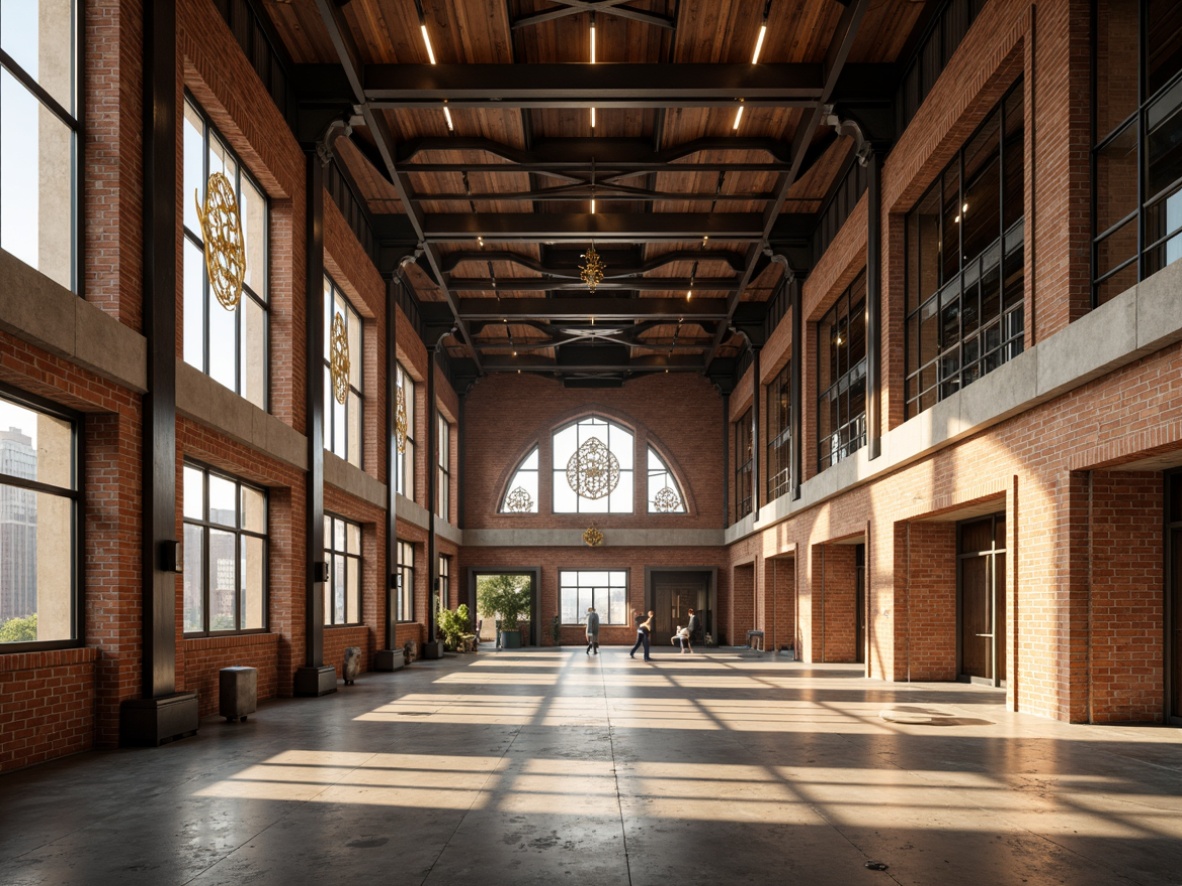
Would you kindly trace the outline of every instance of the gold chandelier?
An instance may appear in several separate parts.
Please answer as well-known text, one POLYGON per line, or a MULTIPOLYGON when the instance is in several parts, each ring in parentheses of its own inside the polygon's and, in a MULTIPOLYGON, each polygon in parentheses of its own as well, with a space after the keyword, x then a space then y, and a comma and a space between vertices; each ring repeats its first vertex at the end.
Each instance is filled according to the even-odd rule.
POLYGON ((597 286, 602 282, 606 268, 595 248, 593 241, 585 253, 581 255, 585 262, 580 268, 580 277, 583 283, 587 286, 590 293, 594 294, 597 286))

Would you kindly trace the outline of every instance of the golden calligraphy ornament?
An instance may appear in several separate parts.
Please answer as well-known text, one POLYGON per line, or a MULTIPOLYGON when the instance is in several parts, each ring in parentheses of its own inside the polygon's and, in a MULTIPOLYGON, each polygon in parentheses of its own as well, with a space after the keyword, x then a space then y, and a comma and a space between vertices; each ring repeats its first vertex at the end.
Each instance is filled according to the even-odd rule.
POLYGON ((572 490, 582 497, 594 500, 603 498, 610 494, 618 485, 620 477, 619 460, 598 437, 590 437, 569 459, 566 468, 566 476, 568 484, 572 490))
POLYGON ((679 510, 681 503, 680 498, 675 490, 668 486, 659 490, 654 497, 654 510, 660 513, 671 513, 679 510))
POLYGON ((583 532, 583 539, 586 544, 591 547, 602 546, 604 537, 601 531, 593 525, 583 532))
POLYGON ((603 280, 606 266, 602 261, 592 242, 587 252, 579 256, 585 260, 586 264, 580 266, 580 278, 588 288, 589 292, 593 294, 599 283, 603 280))
POLYGON ((330 360, 330 371, 334 396, 338 403, 344 404, 348 395, 350 362, 348 339, 344 317, 339 313, 335 313, 332 324, 330 360))
POLYGON ((505 510, 510 513, 529 513, 533 511, 533 502, 530 493, 522 487, 518 486, 509 493, 506 499, 505 510))
POLYGON ((402 386, 396 386, 395 424, 395 441, 398 452, 404 453, 406 449, 408 430, 408 419, 405 394, 402 386))
POLYGON ((204 208, 196 192, 197 213, 203 236, 205 261, 211 289, 224 308, 234 310, 240 300, 245 274, 245 259, 244 242, 239 209, 232 185, 223 173, 215 172, 208 178, 204 208))

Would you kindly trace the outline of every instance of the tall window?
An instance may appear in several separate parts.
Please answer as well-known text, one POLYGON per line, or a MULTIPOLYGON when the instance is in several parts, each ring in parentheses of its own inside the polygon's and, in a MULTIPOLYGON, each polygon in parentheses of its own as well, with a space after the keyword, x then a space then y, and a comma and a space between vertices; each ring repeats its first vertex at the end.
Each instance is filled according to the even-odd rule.
POLYGON ((556 432, 552 438, 553 470, 553 512, 558 513, 629 513, 633 512, 634 468, 634 435, 622 427, 597 416, 578 421, 556 432))
POLYGON ((438 573, 439 584, 437 600, 436 606, 438 610, 449 609, 450 593, 450 569, 451 557, 440 555, 438 564, 439 574, 438 573))
POLYGON ((817 417, 818 437, 818 470, 822 470, 849 456, 863 446, 866 440, 866 359, 865 274, 863 270, 818 324, 817 372, 819 396, 817 417))
POLYGON ((539 450, 536 446, 520 463, 509 484, 500 509, 501 513, 538 513, 539 450))
POLYGON ((268 338, 267 250, 268 206, 262 190, 251 178, 201 110, 187 99, 184 106, 183 181, 182 199, 184 228, 183 267, 184 360, 261 408, 267 408, 268 338), (225 175, 234 190, 240 212, 245 252, 245 279, 240 300, 232 311, 225 309, 211 291, 204 256, 204 237, 197 213, 197 201, 204 205, 208 178, 217 171, 225 175))
POLYGON ((70 420, 13 398, 0 396, 0 648, 12 648, 8 644, 53 641, 71 641, 78 637, 78 530, 79 508, 75 425, 70 420))
POLYGON ((397 620, 402 622, 413 621, 415 617, 414 608, 414 549, 410 542, 398 541, 396 552, 397 556, 396 573, 400 586, 396 588, 397 596, 397 620))
POLYGON ((358 468, 362 467, 362 345, 362 324, 360 315, 354 310, 339 287, 326 274, 324 281, 325 322, 324 367, 325 382, 324 435, 326 448, 358 468), (336 397, 330 371, 331 363, 333 326, 337 316, 341 317, 346 334, 349 358, 348 387, 344 403, 339 402, 336 397))
POLYGON ((436 514, 445 520, 450 520, 450 425, 441 414, 438 418, 438 444, 436 498, 436 514))
POLYGON ((399 452, 396 447, 395 469, 396 491, 412 501, 414 497, 415 427, 415 384, 399 362, 396 366, 396 388, 402 391, 404 407, 407 421, 404 451, 399 452))
POLYGON ((599 615, 601 624, 626 624, 628 617, 626 601, 627 595, 627 572, 623 570, 559 570, 560 611, 562 624, 571 625, 582 624, 588 607, 594 607, 599 615))
POLYGON ((184 632, 188 634, 261 630, 266 628, 267 499, 264 491, 201 466, 185 464, 183 473, 184 559, 183 594, 184 632))
POLYGON ((77 255, 80 100, 79 91, 77 8, 71 0, 32 2, 5 0, 0 18, 0 242, 0 247, 68 289, 78 290, 77 255))
POLYGON ((737 521, 753 511, 753 465, 754 453, 753 448, 754 432, 752 411, 748 409, 734 426, 734 501, 735 505, 734 520, 737 521))
POLYGON ((325 583, 324 620, 325 625, 357 624, 361 622, 361 529, 358 525, 338 517, 326 515, 324 519, 326 545, 325 558, 329 566, 329 581, 325 583))
POLYGON ((659 454, 650 446, 647 453, 647 509, 649 513, 669 513, 684 514, 686 510, 682 493, 675 477, 659 454))
POLYGON ((792 475, 791 398, 791 365, 789 362, 767 388, 767 416, 768 428, 767 465, 767 489, 769 501, 787 493, 791 487, 792 475))
POLYGON ((1103 304, 1182 255, 1182 7, 1174 0, 1095 0, 1093 7, 1094 60, 1093 243, 1093 305, 1103 304))
POLYGON ((914 416, 1022 353, 1024 325, 1024 106, 1021 81, 1013 87, 906 218, 907 279, 906 416, 914 416))

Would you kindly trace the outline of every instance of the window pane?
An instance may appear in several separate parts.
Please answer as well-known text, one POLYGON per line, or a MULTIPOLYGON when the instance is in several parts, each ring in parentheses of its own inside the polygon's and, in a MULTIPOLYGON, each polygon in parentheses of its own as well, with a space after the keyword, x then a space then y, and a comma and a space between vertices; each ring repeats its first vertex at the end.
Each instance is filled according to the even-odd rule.
POLYGON ((188 632, 204 631, 205 627, 203 602, 205 557, 203 548, 204 534, 202 527, 185 523, 183 542, 184 567, 183 572, 183 631, 188 632))
POLYGON ((352 389, 348 395, 348 400, 346 410, 348 414, 348 462, 360 468, 362 464, 362 444, 363 440, 362 423, 362 409, 360 397, 352 389))
POLYGON ((73 100, 75 67, 73 57, 73 3, 69 0, 3 0, 0 4, 0 46, 59 103, 71 114, 75 113, 73 100))
POLYGON ((1175 0, 1148 0, 1146 64, 1147 95, 1152 95, 1182 70, 1182 5, 1175 0))
POLYGON ((360 561, 353 557, 348 557, 346 575, 346 610, 349 623, 359 623, 361 619, 360 598, 360 561))
POLYGON ((208 374, 227 388, 236 391, 237 367, 237 311, 228 311, 211 295, 209 301, 208 321, 209 325, 208 334, 209 360, 208 374))
MULTIPOLYGON (((1127 260, 1135 257, 1137 253, 1137 219, 1134 217, 1096 244, 1096 276, 1101 277, 1127 260)), ((1134 275, 1136 270, 1134 262, 1134 275)))
POLYGON ((232 527, 238 527, 237 492, 237 484, 225 478, 213 475, 209 475, 209 489, 210 509, 208 518, 210 522, 232 527))
POLYGON ((205 299, 203 288, 205 266, 203 253, 187 236, 184 240, 182 263, 183 267, 183 322, 184 330, 183 353, 185 362, 204 372, 205 368, 204 347, 205 317, 205 299))
POLYGON ((0 398, 0 475, 6 475, 53 485, 65 489, 74 489, 73 472, 73 429, 69 422, 22 406, 0 398))
POLYGON ((266 299, 267 285, 266 240, 267 235, 266 214, 266 203, 261 193, 247 176, 242 176, 240 184, 239 207, 242 225, 245 253, 245 285, 249 287, 264 300, 266 299))
POLYGON ((209 573, 208 581, 209 589, 210 631, 225 631, 234 630, 236 626, 236 566, 237 554, 235 533, 220 530, 209 530, 210 549, 207 561, 209 573))
MULTIPOLYGON (((261 305, 244 292, 239 303, 242 320, 242 351, 240 362, 242 368, 241 395, 255 405, 262 409, 266 409, 267 355, 266 322, 266 312, 261 305)), ((213 310, 218 310, 220 306, 214 305, 213 310)))
POLYGON ((1137 188, 1138 166, 1136 125, 1131 123, 1096 155, 1095 201, 1096 205, 1096 231, 1100 235, 1137 208, 1137 188))
MULTIPOLYGON (((0 537, 0 626, 5 629, 6 642, 22 642, 72 639, 73 635, 73 557, 73 502, 68 498, 0 484, 0 523, 4 524, 0 537)), ((0 437, 0 458, 4 453, 4 441, 0 437)))
POLYGON ((181 198, 184 225, 197 237, 203 237, 197 213, 197 205, 200 200, 203 206, 205 191, 204 168, 204 146, 203 142, 204 122, 196 110, 190 103, 186 102, 184 106, 183 145, 183 181, 181 198))
POLYGON ((247 536, 243 536, 244 553, 243 576, 243 609, 241 626, 243 630, 256 630, 266 627, 265 610, 265 543, 263 539, 247 536))
POLYGON ((183 517, 201 520, 205 520, 204 483, 204 471, 186 465, 183 470, 183 517))
POLYGON ((349 384, 359 391, 363 389, 362 380, 363 357, 362 348, 362 324, 360 316, 357 312, 350 309, 346 315, 348 327, 348 338, 350 359, 349 384))
POLYGON ((1005 105, 1004 162, 1003 226, 1008 229, 1019 219, 1024 216, 1024 93, 1021 81, 1010 95, 1005 105))
POLYGON ((1182 178, 1182 79, 1174 84, 1159 98, 1150 104, 1147 110, 1147 169, 1146 196, 1152 198, 1182 178))
POLYGON ((346 574, 346 557, 336 554, 332 559, 331 586, 333 591, 332 608, 333 613, 332 624, 345 624, 346 574))
POLYGON ((242 528, 248 531, 266 533, 266 497, 262 491, 243 485, 241 489, 242 503, 242 528))
POLYGON ((0 247, 68 289, 72 287, 73 255, 73 132, 4 69, 0 73, 0 145, 5 146, 0 152, 0 247))

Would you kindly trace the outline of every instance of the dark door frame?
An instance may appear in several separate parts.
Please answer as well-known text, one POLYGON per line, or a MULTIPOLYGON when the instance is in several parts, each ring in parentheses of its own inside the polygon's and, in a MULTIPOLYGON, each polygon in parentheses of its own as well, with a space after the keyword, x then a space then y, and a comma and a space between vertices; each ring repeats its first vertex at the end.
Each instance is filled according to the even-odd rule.
MULTIPOLYGON (((1007 686, 1007 680, 998 677, 999 646, 1004 651, 1006 623, 997 624, 998 583, 997 554, 1006 555, 1005 539, 998 545, 996 526, 998 520, 1006 521, 1005 511, 997 512, 956 522, 956 620, 955 627, 957 680, 999 687, 1007 686), (993 675, 991 679, 968 675, 963 672, 962 613, 963 586, 962 581, 962 564, 965 560, 978 557, 989 557, 989 570, 992 636, 990 667, 993 675), (993 521, 991 550, 965 553, 961 552, 961 532, 964 525, 981 522, 986 519, 993 521)), ((1005 576, 1003 570, 1001 594, 1007 593, 1004 584, 1005 576)), ((1007 658, 1007 679, 1009 663, 1007 658)), ((1006 620, 1010 616, 1007 609, 1006 620)))
POLYGON ((683 572, 709 574, 707 589, 707 607, 713 623, 709 628, 703 620, 702 629, 703 635, 708 631, 713 630, 714 637, 717 639, 716 613, 715 609, 717 602, 717 579, 718 567, 714 567, 702 565, 688 565, 684 566, 644 566, 644 611, 654 608, 653 575, 657 573, 679 573, 683 572))
MULTIPOLYGON (((1182 709, 1175 709, 1174 700, 1179 688, 1175 686, 1177 658, 1182 652, 1177 646, 1177 621, 1182 615, 1178 610, 1182 605, 1182 575, 1175 575, 1173 567, 1174 558, 1173 541, 1175 531, 1182 531, 1182 520, 1171 520, 1170 516, 1177 504, 1180 517, 1182 514, 1182 502, 1173 502, 1172 479, 1182 476, 1182 468, 1163 472, 1164 498, 1163 521, 1163 598, 1164 656, 1163 711, 1165 722, 1171 725, 1182 726, 1182 709)), ((1179 495, 1182 495, 1182 481, 1179 481, 1179 495)))
POLYGON ((530 624, 528 642, 523 637, 523 646, 540 646, 540 585, 541 567, 509 567, 469 566, 467 570, 468 605, 475 618, 479 618, 477 606, 476 585, 478 576, 493 575, 528 575, 531 583, 531 597, 530 624))

